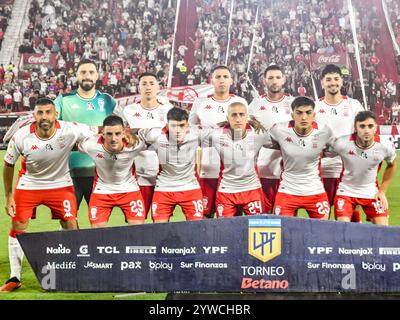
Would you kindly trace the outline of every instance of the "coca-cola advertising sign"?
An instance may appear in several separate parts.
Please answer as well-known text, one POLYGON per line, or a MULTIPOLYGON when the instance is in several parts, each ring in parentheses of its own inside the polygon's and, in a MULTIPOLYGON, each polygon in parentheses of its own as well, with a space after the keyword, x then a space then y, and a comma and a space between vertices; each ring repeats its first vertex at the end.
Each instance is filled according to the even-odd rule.
POLYGON ((312 53, 311 56, 311 68, 313 71, 319 69, 324 66, 330 64, 341 65, 346 66, 346 57, 345 53, 322 54, 319 53, 312 53))
POLYGON ((57 54, 22 54, 22 61, 23 67, 24 69, 33 68, 37 68, 41 66, 39 65, 45 65, 50 68, 55 68, 57 65, 57 54))

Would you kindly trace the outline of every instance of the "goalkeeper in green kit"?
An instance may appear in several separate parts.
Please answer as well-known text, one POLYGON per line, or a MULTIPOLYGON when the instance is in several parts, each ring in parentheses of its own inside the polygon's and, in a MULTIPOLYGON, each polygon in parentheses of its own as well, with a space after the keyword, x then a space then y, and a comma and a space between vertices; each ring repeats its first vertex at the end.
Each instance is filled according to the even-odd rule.
MULTIPOLYGON (((96 63, 92 60, 84 59, 77 64, 76 75, 78 84, 78 88, 70 93, 61 95, 56 98, 55 103, 58 114, 58 119, 68 121, 82 123, 91 126, 101 126, 105 117, 112 114, 116 105, 115 99, 106 93, 101 92, 95 88, 96 82, 99 76, 96 63)), ((90 196, 92 192, 95 170, 94 164, 90 157, 77 151, 73 151, 70 156, 69 163, 71 176, 73 180, 78 209, 83 197, 89 205, 90 196)))

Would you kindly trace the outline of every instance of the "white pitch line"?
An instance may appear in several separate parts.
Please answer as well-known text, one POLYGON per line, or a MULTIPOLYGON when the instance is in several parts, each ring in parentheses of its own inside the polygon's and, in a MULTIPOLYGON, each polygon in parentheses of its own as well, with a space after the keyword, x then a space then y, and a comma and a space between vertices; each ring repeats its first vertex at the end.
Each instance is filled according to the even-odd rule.
POLYGON ((122 294, 112 296, 115 298, 123 297, 134 296, 139 295, 146 294, 146 292, 138 292, 136 293, 132 293, 122 294))

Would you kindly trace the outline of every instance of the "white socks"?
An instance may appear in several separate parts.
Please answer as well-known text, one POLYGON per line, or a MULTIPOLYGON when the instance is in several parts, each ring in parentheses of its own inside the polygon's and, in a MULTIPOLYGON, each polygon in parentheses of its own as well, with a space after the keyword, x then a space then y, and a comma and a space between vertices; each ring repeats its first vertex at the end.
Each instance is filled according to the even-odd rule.
POLYGON ((8 243, 9 254, 10 270, 10 278, 16 277, 19 280, 21 280, 21 275, 22 263, 24 255, 23 251, 16 237, 9 236, 8 243))

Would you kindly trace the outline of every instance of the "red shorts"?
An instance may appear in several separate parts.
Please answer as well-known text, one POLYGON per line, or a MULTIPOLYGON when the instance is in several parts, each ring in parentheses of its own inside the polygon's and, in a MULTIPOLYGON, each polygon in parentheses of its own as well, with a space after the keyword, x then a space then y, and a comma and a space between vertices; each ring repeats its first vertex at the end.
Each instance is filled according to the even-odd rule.
POLYGON ((235 216, 239 208, 243 208, 244 213, 247 215, 256 215, 260 214, 265 213, 264 202, 265 197, 262 188, 257 189, 235 193, 216 192, 216 205, 218 217, 231 217, 235 216))
POLYGON ((125 221, 132 220, 145 220, 144 207, 144 203, 143 198, 140 191, 135 191, 131 192, 114 194, 102 194, 92 193, 89 204, 89 220, 91 224, 99 223, 108 222, 113 207, 120 207, 123 212, 125 216, 125 221))
POLYGON ((272 209, 274 205, 276 195, 278 191, 280 180, 278 179, 274 179, 260 178, 260 183, 261 181, 263 192, 264 190, 265 198, 265 206, 266 212, 272 212, 272 209))
POLYGON ((334 210, 335 209, 335 218, 341 217, 345 217, 352 218, 354 209, 356 205, 360 205, 363 209, 366 214, 367 218, 370 219, 378 217, 388 217, 388 210, 383 210, 380 204, 377 200, 373 199, 365 199, 346 196, 340 195, 335 196, 334 210))
POLYGON ((153 221, 169 219, 171 217, 176 206, 177 205, 181 206, 182 210, 186 217, 186 220, 199 220, 203 219, 203 214, 204 210, 203 205, 203 198, 202 194, 201 189, 194 189, 194 190, 174 192, 155 191, 154 193, 152 205, 152 217, 153 221))
POLYGON ((154 191, 154 186, 139 186, 141 194, 143 198, 144 204, 144 210, 145 220, 147 217, 147 215, 151 207, 152 200, 154 191))
POLYGON ((286 216, 297 216, 297 209, 304 208, 308 213, 310 218, 320 219, 325 217, 329 215, 330 209, 328 198, 326 193, 318 194, 317 195, 303 196, 294 195, 278 192, 275 201, 274 213, 277 215, 286 216))
POLYGON ((201 190, 203 195, 204 211, 204 215, 213 217, 214 216, 215 208, 215 200, 216 194, 218 187, 218 179, 206 178, 199 178, 199 182, 201 190))
POLYGON ((16 215, 11 219, 14 221, 26 221, 32 218, 36 218, 36 208, 40 205, 45 205, 51 209, 52 219, 59 219, 64 221, 75 220, 77 213, 77 204, 73 186, 54 189, 38 190, 30 190, 16 189, 14 193, 14 198, 16 205, 16 215))
POLYGON ((327 194, 330 206, 332 206, 334 205, 334 201, 339 183, 340 183, 340 178, 323 178, 323 182, 326 193, 327 194))

